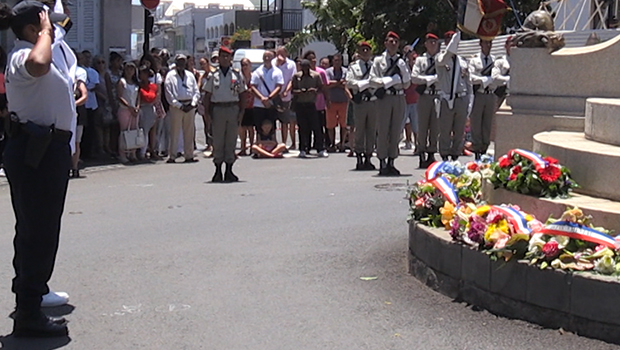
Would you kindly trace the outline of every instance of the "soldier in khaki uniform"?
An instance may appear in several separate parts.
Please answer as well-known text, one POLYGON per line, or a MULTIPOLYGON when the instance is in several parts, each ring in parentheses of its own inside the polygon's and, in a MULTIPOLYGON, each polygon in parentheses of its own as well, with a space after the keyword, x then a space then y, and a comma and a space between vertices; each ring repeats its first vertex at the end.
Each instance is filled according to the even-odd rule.
POLYGON ((437 104, 439 111, 439 126, 440 130, 439 139, 439 150, 442 160, 446 161, 450 158, 454 161, 458 159, 462 152, 464 133, 469 105, 469 95, 471 95, 471 87, 469 79, 469 73, 467 61, 457 54, 458 45, 460 41, 460 31, 455 34, 447 33, 446 40, 451 39, 446 49, 437 55, 437 64, 438 86, 441 91, 439 95, 440 99, 437 104))
POLYGON ((406 107, 406 101, 404 91, 411 85, 411 73, 406 63, 398 53, 400 39, 397 33, 390 31, 386 36, 385 42, 386 50, 383 54, 375 58, 370 74, 371 83, 378 89, 374 93, 379 99, 377 103, 377 129, 378 133, 377 142, 377 154, 380 161, 380 167, 379 176, 397 176, 401 173, 394 167, 394 161, 398 156, 399 151, 398 144, 402 135, 402 121, 406 107))
POLYGON ((222 46, 219 51, 219 66, 216 71, 209 74, 203 88, 206 94, 203 101, 205 108, 205 113, 209 113, 211 106, 212 108, 213 149, 214 161, 216 170, 211 182, 235 182, 240 179, 231 171, 236 158, 235 153, 238 127, 244 111, 244 95, 247 89, 243 76, 239 70, 231 68, 232 52, 229 48, 222 46), (222 177, 222 163, 226 163, 226 171, 222 177))
POLYGON ((437 146, 439 131, 439 122, 436 114, 435 101, 438 97, 440 91, 437 85, 436 60, 439 49, 439 39, 434 33, 428 33, 425 37, 425 44, 426 52, 421 56, 416 59, 412 72, 412 83, 418 84, 417 92, 421 95, 417 103, 418 115, 418 134, 416 147, 419 153, 419 168, 426 168, 435 161, 434 155, 437 151, 437 146))
POLYGON ((497 103, 497 97, 494 92, 497 85, 492 76, 492 72, 496 58, 491 53, 492 41, 488 41, 480 39, 481 52, 470 59, 469 64, 469 68, 470 80, 473 87, 474 99, 470 120, 473 149, 476 161, 480 159, 481 155, 486 153, 490 143, 492 123, 497 103))
POLYGON ((374 94, 375 89, 370 86, 370 75, 372 64, 372 46, 367 42, 360 42, 358 48, 360 59, 349 66, 346 78, 347 86, 350 90, 353 96, 353 100, 354 124, 356 129, 355 144, 355 150, 357 159, 356 170, 376 170, 375 166, 371 163, 372 152, 373 154, 376 135, 376 102, 377 98, 374 94))

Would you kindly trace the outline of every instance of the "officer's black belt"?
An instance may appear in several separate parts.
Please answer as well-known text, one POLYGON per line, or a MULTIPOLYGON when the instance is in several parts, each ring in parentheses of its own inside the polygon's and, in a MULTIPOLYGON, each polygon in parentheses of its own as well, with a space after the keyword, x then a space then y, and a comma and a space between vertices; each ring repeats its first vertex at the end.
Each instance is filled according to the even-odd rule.
POLYGON ((217 107, 228 107, 237 106, 239 103, 239 101, 236 101, 232 102, 212 102, 211 104, 217 107))
MULTIPOLYGON (((72 131, 63 130, 52 127, 49 127, 49 132, 52 141, 58 141, 62 143, 68 143, 71 139, 72 135, 72 131)), ((9 134, 9 137, 16 137, 20 135, 26 135, 38 137, 42 135, 36 135, 31 132, 32 131, 25 126, 27 124, 19 123, 18 127, 13 129, 9 134)))

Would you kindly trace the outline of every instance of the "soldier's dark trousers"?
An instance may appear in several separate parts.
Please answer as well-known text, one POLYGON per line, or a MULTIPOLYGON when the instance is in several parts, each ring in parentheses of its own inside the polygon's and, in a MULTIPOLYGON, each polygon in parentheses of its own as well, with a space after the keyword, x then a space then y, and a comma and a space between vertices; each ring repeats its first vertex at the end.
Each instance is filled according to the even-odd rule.
POLYGON ((324 149, 323 140, 323 136, 321 124, 314 102, 308 103, 301 103, 297 102, 295 106, 298 128, 300 144, 299 149, 301 151, 309 152, 311 143, 311 135, 313 132, 315 136, 314 140, 314 144, 318 151, 322 151, 324 149))
POLYGON ((13 264, 15 271, 12 290, 16 295, 17 309, 34 312, 40 309, 41 297, 49 292, 47 284, 52 274, 58 248, 61 220, 65 202, 71 165, 71 153, 69 143, 52 140, 37 169, 24 164, 26 146, 29 136, 24 133, 8 139, 4 155, 5 169, 10 188, 12 204, 16 219, 14 243, 14 255, 13 264))

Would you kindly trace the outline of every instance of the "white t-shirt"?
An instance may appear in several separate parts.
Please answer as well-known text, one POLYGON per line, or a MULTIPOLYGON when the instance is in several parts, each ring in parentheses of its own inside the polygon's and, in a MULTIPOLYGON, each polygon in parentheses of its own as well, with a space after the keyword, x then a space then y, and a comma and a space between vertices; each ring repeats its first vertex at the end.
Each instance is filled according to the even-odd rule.
MULTIPOLYGON (((277 68, 281 70, 283 78, 284 83, 283 84, 282 91, 284 91, 293 77, 297 70, 296 64, 292 59, 287 58, 284 64, 280 66, 277 66, 277 60, 275 57, 272 61, 272 65, 277 68)), ((293 96, 290 92, 287 96, 282 98, 283 101, 291 101, 293 96)))
MULTIPOLYGON (((136 106, 138 95, 139 89, 139 85, 131 83, 129 83, 124 79, 126 78, 121 78, 120 81, 123 87, 123 94, 122 96, 127 102, 130 106, 136 106)), ((121 108, 127 108, 125 105, 121 104, 120 105, 121 108)))
MULTIPOLYGON (((251 81, 251 85, 255 86, 256 88, 263 96, 268 97, 275 89, 279 85, 284 85, 284 81, 282 71, 276 67, 272 67, 271 69, 267 69, 262 65, 252 73, 251 81)), ((254 100, 254 107, 265 108, 263 104, 260 99, 256 98, 254 100)))
POLYGON ((14 48, 8 57, 6 72, 6 91, 11 111, 16 113, 21 123, 29 121, 42 126, 50 126, 54 124, 56 128, 69 131, 72 126, 72 121, 75 116, 74 99, 72 81, 74 77, 66 77, 55 65, 51 63, 49 72, 41 77, 34 77, 29 74, 25 66, 26 60, 34 45, 26 41, 17 40, 14 48))
POLYGON ((84 83, 86 83, 88 78, 87 75, 87 71, 83 68, 78 66, 77 68, 76 66, 75 80, 76 84, 78 81, 82 81, 84 83))

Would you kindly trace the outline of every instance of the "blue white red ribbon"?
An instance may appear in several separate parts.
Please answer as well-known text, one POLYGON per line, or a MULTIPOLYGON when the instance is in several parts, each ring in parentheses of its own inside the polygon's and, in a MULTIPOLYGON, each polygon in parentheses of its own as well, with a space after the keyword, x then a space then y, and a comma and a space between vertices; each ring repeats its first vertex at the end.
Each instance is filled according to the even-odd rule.
POLYGON ((427 169, 425 173, 426 179, 428 181, 430 181, 440 176, 442 172, 441 173, 441 169, 446 162, 442 161, 437 161, 433 163, 427 168, 427 169))
POLYGON ((521 212, 511 207, 505 206, 492 206, 493 209, 498 211, 505 215, 517 233, 528 234, 528 235, 532 232, 528 227, 526 218, 521 212))
POLYGON ((575 239, 578 239, 606 246, 612 249, 616 249, 620 244, 615 238, 601 232, 588 227, 571 222, 565 221, 560 221, 548 225, 540 232, 544 234, 564 236, 575 239))
POLYGON ((533 163, 534 163, 536 169, 543 169, 547 167, 548 163, 544 160, 536 153, 529 151, 521 149, 513 149, 508 152, 508 156, 511 158, 516 154, 517 154, 529 160, 533 163))
POLYGON ((453 185, 445 178, 440 176, 428 181, 431 183, 443 194, 447 201, 456 206, 459 202, 459 198, 455 191, 453 185))

